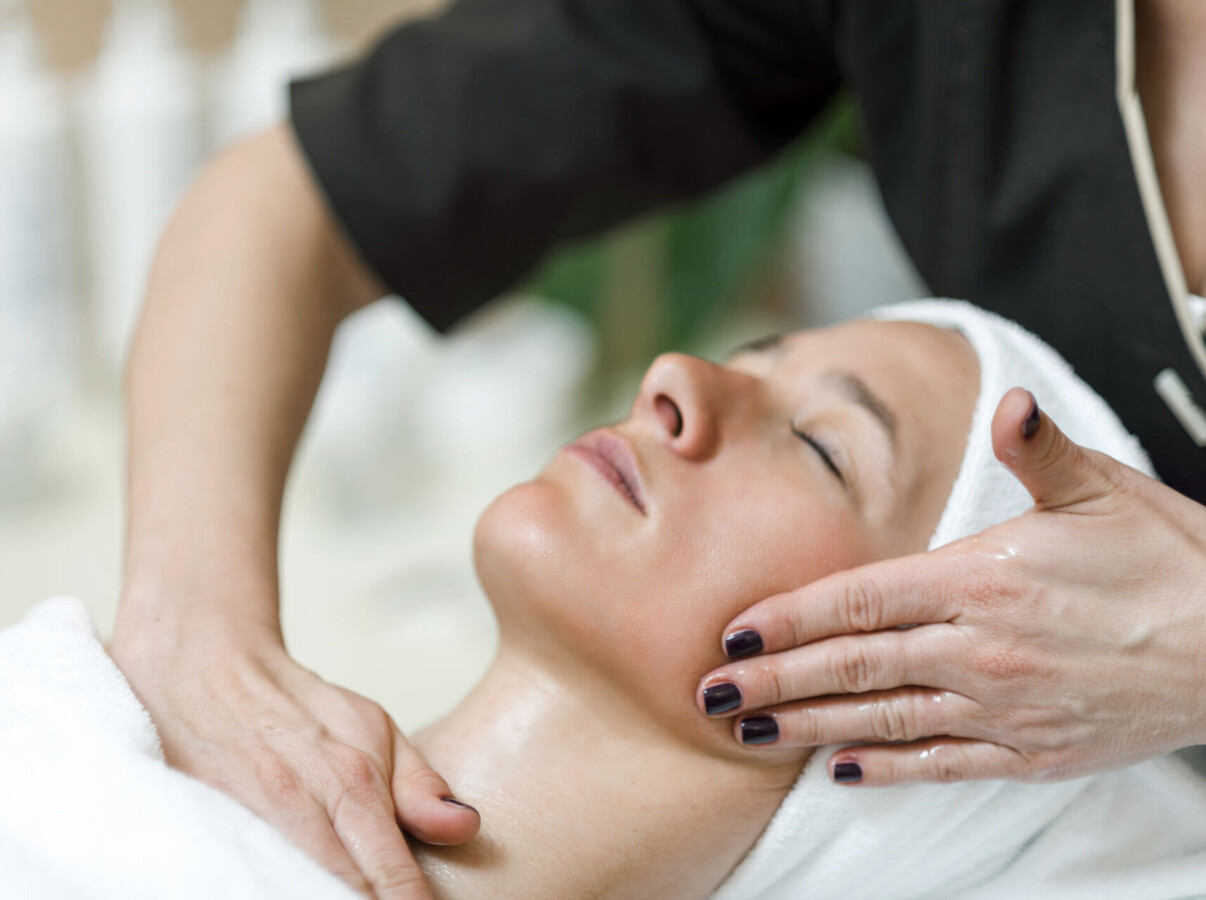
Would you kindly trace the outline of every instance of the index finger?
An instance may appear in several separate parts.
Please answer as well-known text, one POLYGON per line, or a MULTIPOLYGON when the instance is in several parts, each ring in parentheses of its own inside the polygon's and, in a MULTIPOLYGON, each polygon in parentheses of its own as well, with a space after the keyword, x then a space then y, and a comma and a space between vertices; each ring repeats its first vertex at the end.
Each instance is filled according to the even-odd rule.
POLYGON ((332 826, 348 853, 365 876, 379 900, 433 900, 426 881, 405 840, 396 819, 392 797, 382 784, 373 788, 359 787, 348 789, 337 799, 331 813, 332 826))
POLYGON ((958 553, 945 549, 877 562, 830 575, 801 588, 767 598, 742 612, 723 631, 723 649, 730 658, 740 658, 760 652, 776 652, 834 636, 878 631, 900 626, 950 621, 962 611, 965 592, 960 589, 959 574, 967 575, 958 553))

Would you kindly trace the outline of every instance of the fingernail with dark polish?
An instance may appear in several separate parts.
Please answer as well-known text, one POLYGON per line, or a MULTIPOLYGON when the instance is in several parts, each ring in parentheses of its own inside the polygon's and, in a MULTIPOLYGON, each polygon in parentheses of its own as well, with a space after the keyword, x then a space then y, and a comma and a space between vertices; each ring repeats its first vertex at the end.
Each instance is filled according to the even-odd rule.
POLYGON ((1029 413, 1021 426, 1021 434, 1024 439, 1030 439, 1037 431, 1041 423, 1041 412, 1036 399, 1031 393, 1031 408, 1029 413))
POLYGON ((729 635, 725 638, 725 653, 731 659, 738 659, 761 652, 763 648, 763 642, 759 634, 751 629, 745 629, 729 635))
POLYGON ((742 720, 740 727, 742 743, 746 745, 756 745, 772 743, 779 738, 779 730, 776 721, 770 717, 755 717, 742 720))
POLYGON ((852 762, 844 762, 835 765, 833 773, 833 781, 840 784, 853 783, 861 782, 863 775, 861 767, 858 763, 852 762))
POLYGON ((703 691, 705 709, 708 715, 716 715, 731 711, 739 707, 742 701, 742 693, 737 685, 725 682, 711 686, 703 691))
POLYGON ((477 813, 478 811, 473 807, 458 800, 453 797, 442 797, 441 800, 447 804, 454 807, 471 811, 477 813))

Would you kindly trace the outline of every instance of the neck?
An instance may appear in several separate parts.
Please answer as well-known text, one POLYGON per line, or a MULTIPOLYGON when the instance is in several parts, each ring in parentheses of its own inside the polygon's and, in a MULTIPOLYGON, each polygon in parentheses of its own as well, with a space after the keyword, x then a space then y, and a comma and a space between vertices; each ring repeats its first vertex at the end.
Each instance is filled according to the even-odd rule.
POLYGON ((482 816, 481 833, 466 846, 442 847, 415 844, 414 849, 437 898, 473 898, 490 895, 532 898, 642 898, 652 896, 707 897, 749 849, 795 780, 803 761, 757 766, 691 746, 667 732, 599 680, 517 654, 504 645, 494 665, 471 695, 452 714, 419 734, 413 741, 459 797, 478 808, 482 816))

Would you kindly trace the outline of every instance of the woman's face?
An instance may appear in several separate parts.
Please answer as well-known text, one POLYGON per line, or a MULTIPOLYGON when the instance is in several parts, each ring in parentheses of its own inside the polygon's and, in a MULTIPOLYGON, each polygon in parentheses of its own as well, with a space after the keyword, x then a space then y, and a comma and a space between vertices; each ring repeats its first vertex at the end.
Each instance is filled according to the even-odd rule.
POLYGON ((497 610, 503 642, 599 674, 667 726, 709 741, 732 742, 729 722, 706 722, 696 709, 693 693, 699 676, 723 662, 720 631, 740 611, 766 597, 862 563, 924 550, 941 514, 961 461, 978 390, 978 363, 968 343, 958 334, 924 325, 859 321, 825 330, 795 333, 739 351, 722 365, 678 354, 660 356, 650 365, 628 418, 561 449, 540 475, 497 498, 476 526, 475 561, 479 578, 497 610))

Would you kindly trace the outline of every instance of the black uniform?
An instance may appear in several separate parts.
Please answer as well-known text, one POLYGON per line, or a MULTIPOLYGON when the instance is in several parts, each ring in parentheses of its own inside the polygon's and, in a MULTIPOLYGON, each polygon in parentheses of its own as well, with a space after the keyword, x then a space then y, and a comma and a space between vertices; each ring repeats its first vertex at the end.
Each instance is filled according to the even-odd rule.
POLYGON ((1114 0, 470 0, 463 0, 441 18, 407 25, 390 35, 362 63, 293 86, 293 118, 300 142, 338 218, 378 276, 440 330, 515 283, 558 241, 588 234, 663 204, 698 195, 768 158, 797 136, 843 84, 858 98, 867 147, 890 215, 922 276, 937 295, 965 298, 1020 322, 1053 344, 1141 439, 1166 482, 1206 503, 1206 458, 1152 387, 1154 375, 1171 366, 1203 403, 1206 384, 1177 323, 1149 230, 1116 97, 1116 16, 1114 0))

